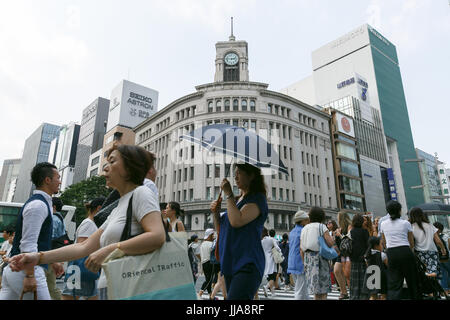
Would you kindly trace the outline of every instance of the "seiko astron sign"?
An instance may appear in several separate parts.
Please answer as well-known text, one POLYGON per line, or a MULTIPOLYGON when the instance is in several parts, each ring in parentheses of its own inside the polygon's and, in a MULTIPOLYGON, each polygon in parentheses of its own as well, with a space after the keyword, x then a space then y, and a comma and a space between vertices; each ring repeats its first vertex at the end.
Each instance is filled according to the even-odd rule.
POLYGON ((133 128, 157 112, 158 98, 158 93, 157 91, 123 79, 113 90, 111 95, 107 131, 118 125, 133 128))

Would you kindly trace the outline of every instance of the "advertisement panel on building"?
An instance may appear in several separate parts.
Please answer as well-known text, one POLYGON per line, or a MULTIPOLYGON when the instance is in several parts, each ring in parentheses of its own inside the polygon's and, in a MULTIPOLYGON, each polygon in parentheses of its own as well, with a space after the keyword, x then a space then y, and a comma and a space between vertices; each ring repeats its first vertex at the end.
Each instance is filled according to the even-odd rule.
POLYGON ((108 120, 107 131, 108 131, 118 125, 124 126, 132 129, 157 112, 158 98, 158 91, 124 80, 112 91, 110 103, 110 108, 108 120))
POLYGON ((338 128, 338 132, 348 135, 352 137, 355 137, 353 119, 341 113, 336 113, 336 121, 338 128))
MULTIPOLYGON (((442 196, 447 197, 449 197, 449 190, 448 179, 446 173, 445 165, 443 164, 438 164, 437 166, 439 178, 442 194, 442 196)), ((449 202, 449 198, 445 198, 444 201, 444 203, 448 204, 449 202)))
POLYGON ((387 168, 387 172, 389 187, 391 201, 392 200, 398 201, 396 187, 393 170, 392 168, 387 168))

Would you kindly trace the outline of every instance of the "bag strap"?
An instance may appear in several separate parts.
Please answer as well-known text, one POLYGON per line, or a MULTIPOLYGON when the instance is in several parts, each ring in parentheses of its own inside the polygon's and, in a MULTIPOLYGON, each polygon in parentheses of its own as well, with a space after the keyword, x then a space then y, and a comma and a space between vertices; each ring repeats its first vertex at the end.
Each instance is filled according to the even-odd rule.
POLYGON ((128 207, 127 210, 126 221, 120 240, 120 242, 125 241, 131 238, 131 227, 132 209, 132 205, 133 195, 132 195, 129 201, 128 207))
MULTIPOLYGON (((133 237, 132 235, 131 237, 131 223, 133 211, 132 205, 133 195, 132 195, 129 201, 127 212, 126 223, 121 236, 120 241, 125 241, 133 237)), ((168 231, 168 227, 164 222, 164 221, 161 214, 161 218, 162 222, 165 232, 166 242, 170 242, 170 239, 168 231)))

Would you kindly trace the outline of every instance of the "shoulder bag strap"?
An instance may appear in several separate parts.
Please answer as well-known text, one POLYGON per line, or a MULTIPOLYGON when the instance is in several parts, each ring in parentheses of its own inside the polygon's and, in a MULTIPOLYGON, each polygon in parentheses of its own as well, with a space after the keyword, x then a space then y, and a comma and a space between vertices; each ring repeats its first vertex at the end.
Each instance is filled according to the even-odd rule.
POLYGON ((129 201, 128 207, 127 209, 126 222, 121 236, 120 241, 125 241, 131 238, 131 229, 132 209, 132 205, 133 195, 132 195, 129 201))
MULTIPOLYGON (((132 207, 132 203, 133 195, 132 195, 129 201, 127 212, 126 223, 122 233, 120 241, 125 241, 131 238, 132 238, 131 233, 131 223, 133 211, 132 207)), ((161 214, 161 218, 164 229, 165 230, 166 242, 170 242, 170 236, 169 238, 168 228, 164 222, 164 221, 161 214)))

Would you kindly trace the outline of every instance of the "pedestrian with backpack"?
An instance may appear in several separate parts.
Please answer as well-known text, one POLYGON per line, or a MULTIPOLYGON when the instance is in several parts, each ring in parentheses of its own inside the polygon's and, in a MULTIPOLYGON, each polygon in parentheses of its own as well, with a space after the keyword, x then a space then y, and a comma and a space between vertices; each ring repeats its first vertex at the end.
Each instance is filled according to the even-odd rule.
MULTIPOLYGON (((67 234, 64 222, 64 219, 60 212, 62 211, 63 203, 61 199, 57 197, 52 197, 53 210, 53 214, 52 218, 53 222, 52 241, 52 249, 56 249, 70 244, 72 243, 69 238, 67 234)), ((56 275, 54 270, 55 268, 61 270, 63 267, 61 263, 56 263, 52 265, 52 268, 48 268, 45 272, 49 291, 52 300, 61 300, 61 291, 56 285, 56 275)))
MULTIPOLYGON (((100 275, 96 276, 97 279, 85 280, 82 273, 87 273, 87 271, 80 268, 81 274, 81 279, 80 288, 75 288, 69 286, 68 281, 70 280, 68 271, 66 271, 65 284, 62 296, 62 300, 77 300, 81 297, 87 300, 97 300, 97 280, 100 275)), ((75 235, 75 243, 81 243, 85 241, 94 233, 98 230, 98 229, 93 220, 96 213, 100 210, 105 198, 99 197, 85 204, 88 214, 87 218, 83 220, 77 229, 75 235)), ((70 265, 74 265, 69 261, 68 270, 70 265)), ((83 257, 81 263, 84 263, 85 259, 83 257)))

